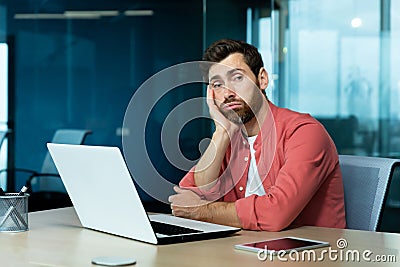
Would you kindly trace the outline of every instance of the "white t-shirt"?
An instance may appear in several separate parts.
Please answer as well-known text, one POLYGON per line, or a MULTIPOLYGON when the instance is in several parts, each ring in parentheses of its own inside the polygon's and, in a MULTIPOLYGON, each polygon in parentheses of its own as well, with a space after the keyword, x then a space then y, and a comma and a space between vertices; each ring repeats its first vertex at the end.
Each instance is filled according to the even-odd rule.
POLYGON ((248 137, 248 140, 250 147, 251 156, 249 169, 248 174, 247 185, 246 183, 245 197, 255 194, 261 196, 265 195, 266 194, 259 175, 255 156, 254 143, 257 137, 258 136, 250 136, 252 137, 248 137))

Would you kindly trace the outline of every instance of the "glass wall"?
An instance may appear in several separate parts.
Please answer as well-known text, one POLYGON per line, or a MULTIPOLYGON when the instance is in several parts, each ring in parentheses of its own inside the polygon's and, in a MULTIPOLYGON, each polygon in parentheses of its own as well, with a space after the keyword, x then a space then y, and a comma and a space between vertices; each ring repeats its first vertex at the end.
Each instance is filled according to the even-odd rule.
MULTIPOLYGON (((132 96, 137 88, 148 78, 159 71, 174 64, 201 58, 203 47, 203 8, 201 0, 193 1, 85 1, 75 0, 67 1, 14 0, 0 2, 1 9, 7 19, 0 26, 4 41, 11 42, 15 53, 15 85, 12 89, 14 97, 9 99, 14 107, 12 120, 14 141, 11 148, 15 151, 14 166, 39 171, 47 151, 46 145, 52 138, 56 130, 62 128, 75 128, 88 129, 93 132, 86 140, 86 144, 121 146, 122 125, 125 111, 132 96)), ((149 137, 149 147, 154 161, 176 181, 183 175, 180 171, 164 164, 165 159, 161 157, 160 135, 155 134, 166 115, 172 108, 185 99, 201 95, 203 90, 199 87, 191 90, 175 90, 160 100, 149 120, 152 130, 149 137)), ((205 132, 203 127, 190 132, 190 136, 181 136, 186 142, 185 150, 191 151, 197 140, 205 132)), ((9 190, 19 190, 27 178, 24 174, 18 174, 15 179, 9 179, 9 190)))
POLYGON ((297 1, 280 1, 277 7, 278 17, 275 21, 278 25, 279 49, 274 53, 278 68, 274 70, 279 79, 279 87, 273 89, 281 91, 275 100, 281 105, 300 111, 310 113, 321 121, 333 137, 340 153, 345 154, 371 155, 392 157, 399 156, 400 149, 399 130, 399 85, 400 57, 398 49, 399 45, 399 21, 400 7, 398 1, 374 0, 327 0, 323 1, 299 0, 297 1))

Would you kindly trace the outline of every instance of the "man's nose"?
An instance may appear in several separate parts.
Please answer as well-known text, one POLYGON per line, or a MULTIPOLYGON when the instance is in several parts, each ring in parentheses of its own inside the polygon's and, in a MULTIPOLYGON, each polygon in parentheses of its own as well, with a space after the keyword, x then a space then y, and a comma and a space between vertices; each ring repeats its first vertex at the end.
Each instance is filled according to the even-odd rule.
POLYGON ((235 92, 234 88, 228 85, 229 86, 224 86, 223 91, 224 89, 224 96, 225 98, 229 98, 233 96, 236 96, 236 92, 235 92))

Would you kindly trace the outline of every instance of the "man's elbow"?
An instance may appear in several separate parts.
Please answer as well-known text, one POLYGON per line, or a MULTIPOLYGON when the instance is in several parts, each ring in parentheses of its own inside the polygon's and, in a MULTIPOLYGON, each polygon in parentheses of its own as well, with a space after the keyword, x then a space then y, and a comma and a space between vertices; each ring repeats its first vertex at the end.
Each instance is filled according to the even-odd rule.
POLYGON ((265 231, 274 232, 278 232, 283 230, 289 226, 291 224, 287 224, 281 223, 282 224, 272 223, 274 224, 270 224, 266 226, 261 227, 261 230, 265 231))
POLYGON ((265 223, 259 223, 259 228, 258 230, 273 232, 277 232, 281 231, 285 229, 292 223, 293 219, 288 217, 289 216, 280 216, 282 217, 266 220, 265 223))
POLYGON ((282 224, 284 223, 279 224, 275 223, 271 222, 273 223, 263 224, 259 223, 253 226, 246 227, 242 227, 242 229, 246 230, 259 231, 278 232, 283 230, 289 226, 291 224, 282 224))

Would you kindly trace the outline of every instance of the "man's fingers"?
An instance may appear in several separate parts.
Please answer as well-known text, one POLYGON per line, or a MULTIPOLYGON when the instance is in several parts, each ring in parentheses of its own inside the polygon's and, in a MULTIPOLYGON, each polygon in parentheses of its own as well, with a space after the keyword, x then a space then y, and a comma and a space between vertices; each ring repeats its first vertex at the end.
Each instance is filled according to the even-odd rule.
POLYGON ((173 188, 176 193, 180 194, 185 192, 186 191, 188 190, 184 189, 183 189, 178 186, 174 186, 173 188))
POLYGON ((168 201, 171 203, 174 201, 175 195, 172 195, 168 197, 168 201))
POLYGON ((179 217, 183 217, 188 218, 190 217, 190 211, 186 208, 181 207, 176 205, 171 205, 172 215, 179 217))
POLYGON ((178 191, 176 191, 180 188, 178 186, 174 186, 173 189, 174 191, 178 193, 178 191))
POLYGON ((215 93, 208 85, 207 90, 207 98, 206 98, 208 106, 210 107, 208 108, 215 110, 217 108, 217 104, 215 100, 215 93))
POLYGON ((178 194, 174 195, 172 195, 168 197, 168 201, 172 204, 170 204, 172 210, 173 209, 179 207, 183 207, 187 206, 185 198, 182 198, 182 196, 178 194))

